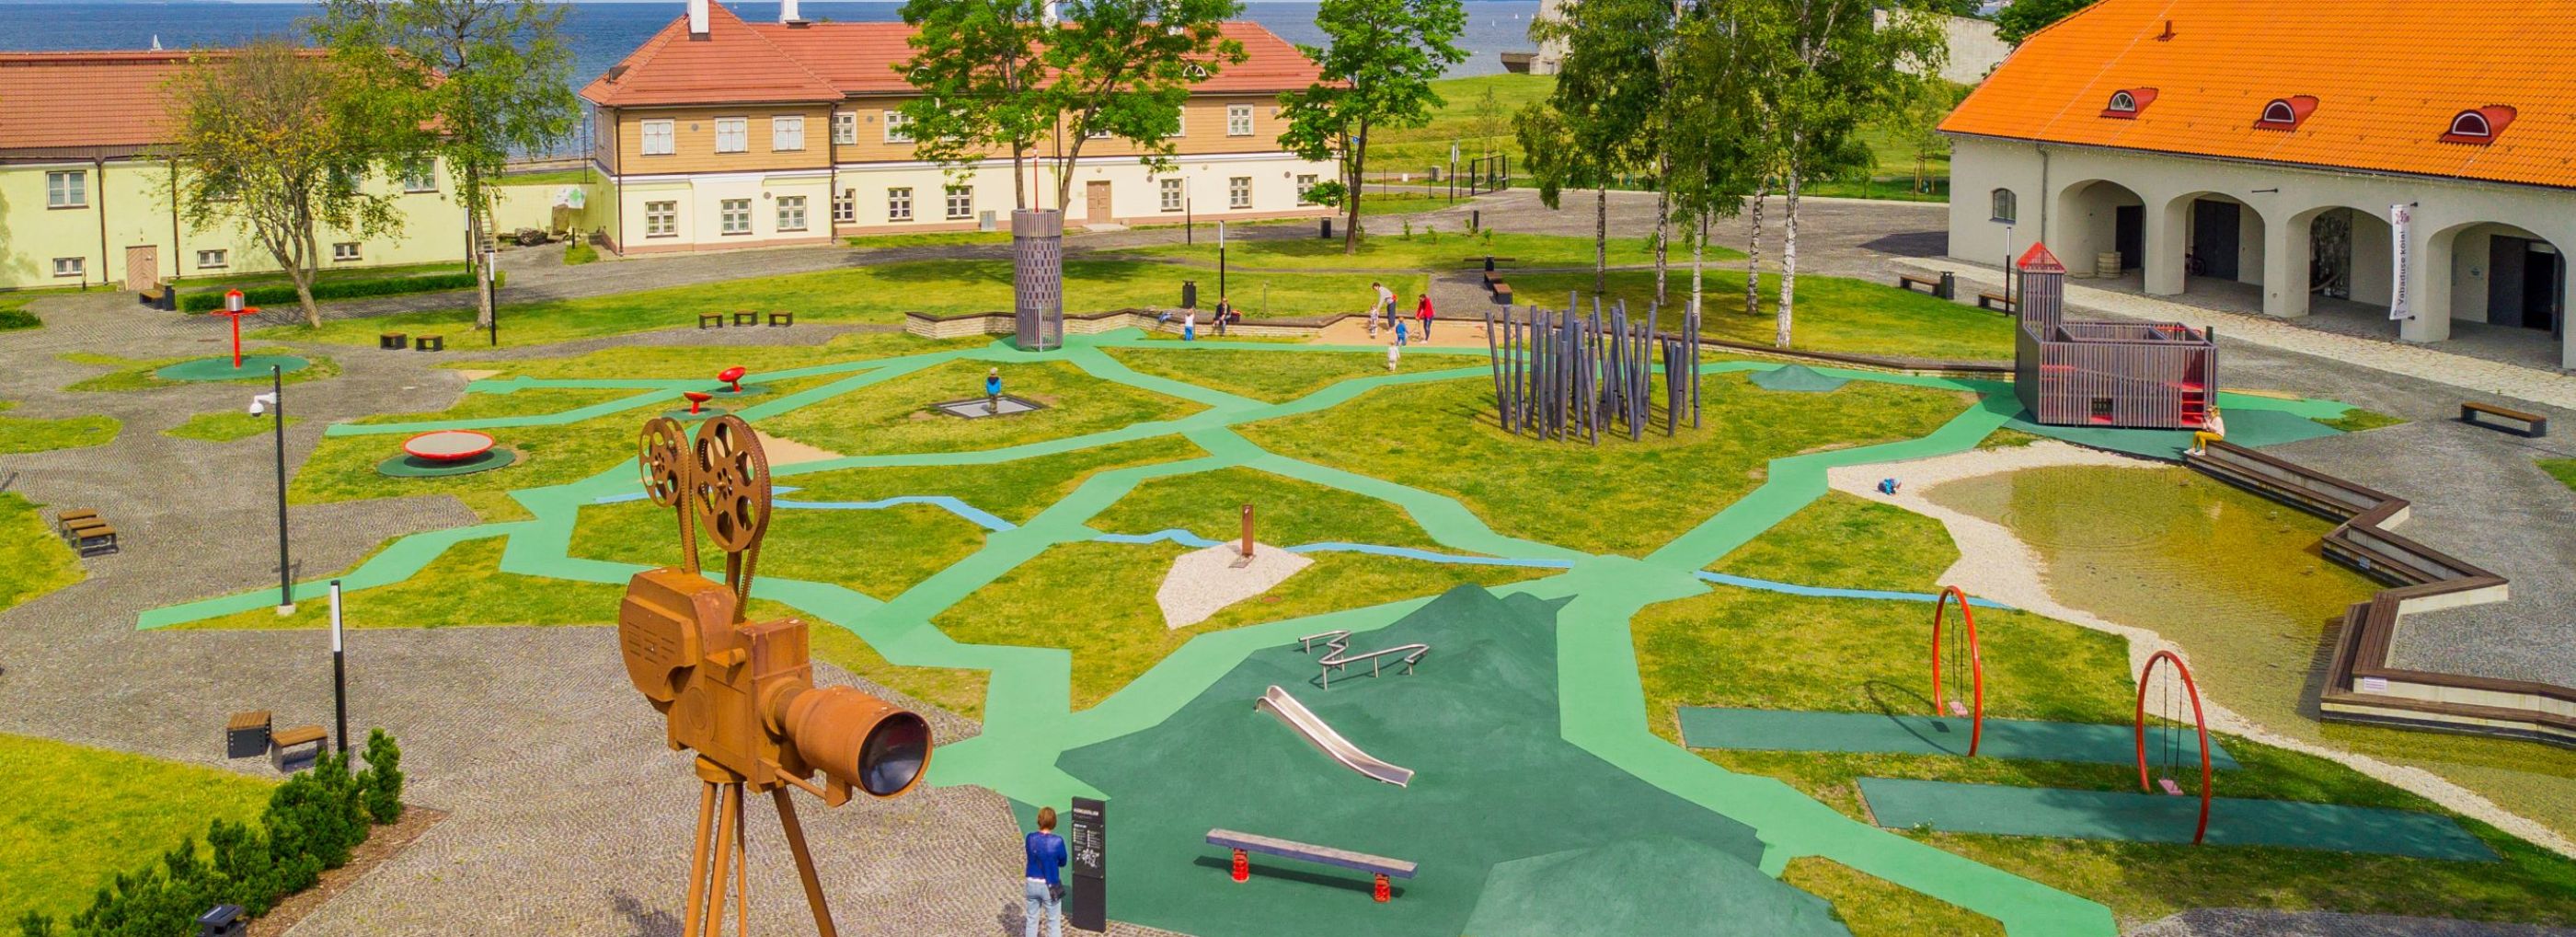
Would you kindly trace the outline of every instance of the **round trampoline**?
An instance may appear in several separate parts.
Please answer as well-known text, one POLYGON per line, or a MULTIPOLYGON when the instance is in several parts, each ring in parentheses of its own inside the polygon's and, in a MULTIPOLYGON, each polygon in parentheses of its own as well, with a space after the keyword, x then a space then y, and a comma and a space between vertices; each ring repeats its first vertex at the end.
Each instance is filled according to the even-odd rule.
POLYGON ((485 433, 469 430, 439 430, 413 436, 403 443, 404 455, 378 464, 380 474, 395 477, 427 478, 471 474, 507 466, 515 462, 516 452, 495 448, 493 438, 485 433))
POLYGON ((291 355, 263 355, 244 355, 239 369, 233 368, 233 360, 228 356, 194 359, 165 366, 154 372, 154 377, 162 380, 181 381, 222 381, 266 378, 270 376, 270 367, 275 366, 288 373, 299 371, 309 367, 311 363, 307 358, 291 355))

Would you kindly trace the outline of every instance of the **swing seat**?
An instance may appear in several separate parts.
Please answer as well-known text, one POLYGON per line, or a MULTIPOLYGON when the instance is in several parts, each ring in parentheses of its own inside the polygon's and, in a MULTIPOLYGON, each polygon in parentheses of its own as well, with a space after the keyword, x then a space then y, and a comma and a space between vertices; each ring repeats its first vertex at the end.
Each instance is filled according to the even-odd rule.
POLYGON ((2169 777, 2158 778, 2158 784, 2167 795, 2180 796, 2184 793, 2175 780, 2169 777))
POLYGON ((1949 710, 1954 717, 1965 718, 1969 714, 1967 708, 1957 700, 1953 699, 1947 701, 1947 706, 1949 710))

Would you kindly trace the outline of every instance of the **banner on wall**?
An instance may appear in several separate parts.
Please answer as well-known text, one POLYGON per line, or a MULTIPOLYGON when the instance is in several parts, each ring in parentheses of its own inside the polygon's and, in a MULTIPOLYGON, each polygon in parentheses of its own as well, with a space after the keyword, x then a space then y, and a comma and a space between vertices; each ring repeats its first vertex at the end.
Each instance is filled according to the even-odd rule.
POLYGON ((2411 204, 2392 204, 2389 217, 2393 240, 2392 258, 2393 266, 2390 318, 2394 320, 2412 319, 2409 250, 2411 219, 2411 204))

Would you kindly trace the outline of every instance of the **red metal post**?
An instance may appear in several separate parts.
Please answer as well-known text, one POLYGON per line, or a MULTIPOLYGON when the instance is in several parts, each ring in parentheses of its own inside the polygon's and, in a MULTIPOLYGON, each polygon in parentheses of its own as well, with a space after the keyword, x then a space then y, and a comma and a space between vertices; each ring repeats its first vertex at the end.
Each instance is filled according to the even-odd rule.
POLYGON ((1377 903, 1385 903, 1391 901, 1391 890, 1388 878, 1385 874, 1378 874, 1374 876, 1373 897, 1377 903))
POLYGON ((1231 877, 1233 881, 1240 883, 1248 881, 1249 875, 1248 856, 1244 849, 1233 849, 1231 877))

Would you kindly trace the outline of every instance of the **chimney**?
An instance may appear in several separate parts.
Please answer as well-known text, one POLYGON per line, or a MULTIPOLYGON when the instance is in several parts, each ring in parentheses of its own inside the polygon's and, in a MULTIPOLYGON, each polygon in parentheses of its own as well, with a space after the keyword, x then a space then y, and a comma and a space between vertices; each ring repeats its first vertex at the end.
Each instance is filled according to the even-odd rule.
POLYGON ((780 23, 784 25, 794 25, 802 22, 802 18, 799 14, 798 0, 781 0, 780 15, 780 23))
POLYGON ((687 11, 690 35, 694 38, 705 38, 709 31, 709 0, 688 0, 687 11))

